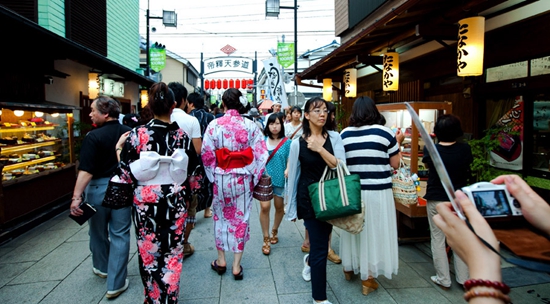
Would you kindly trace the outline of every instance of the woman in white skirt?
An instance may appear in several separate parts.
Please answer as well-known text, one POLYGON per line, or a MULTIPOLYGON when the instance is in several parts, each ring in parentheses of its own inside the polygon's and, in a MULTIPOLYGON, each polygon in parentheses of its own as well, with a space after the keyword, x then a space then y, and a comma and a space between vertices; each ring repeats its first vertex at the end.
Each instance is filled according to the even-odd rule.
POLYGON ((399 130, 396 135, 388 128, 379 124, 382 118, 373 100, 368 97, 360 97, 354 103, 348 129, 344 129, 341 134, 346 154, 346 161, 349 171, 353 174, 359 174, 361 179, 362 199, 365 205, 365 226, 363 231, 356 235, 343 231, 340 237, 340 255, 346 280, 351 280, 352 274, 360 274, 362 282, 362 293, 366 295, 378 288, 378 284, 374 279, 382 274, 389 279, 398 272, 398 247, 396 217, 391 178, 392 168, 398 168, 400 159, 399 145, 405 137, 399 130))

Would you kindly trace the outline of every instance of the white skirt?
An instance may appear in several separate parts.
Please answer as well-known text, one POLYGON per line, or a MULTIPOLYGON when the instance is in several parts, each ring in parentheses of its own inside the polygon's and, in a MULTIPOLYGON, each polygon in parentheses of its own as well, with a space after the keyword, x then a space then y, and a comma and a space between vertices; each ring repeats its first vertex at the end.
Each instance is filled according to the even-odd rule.
POLYGON ((355 235, 342 231, 340 237, 340 255, 345 272, 353 270, 355 274, 361 273, 361 280, 367 280, 370 275, 375 278, 383 274, 386 278, 391 279, 393 274, 397 275, 398 271, 398 246, 396 216, 396 211, 394 203, 393 194, 391 189, 377 191, 373 190, 362 190, 362 200, 365 205, 365 225, 363 231, 359 234, 355 235))

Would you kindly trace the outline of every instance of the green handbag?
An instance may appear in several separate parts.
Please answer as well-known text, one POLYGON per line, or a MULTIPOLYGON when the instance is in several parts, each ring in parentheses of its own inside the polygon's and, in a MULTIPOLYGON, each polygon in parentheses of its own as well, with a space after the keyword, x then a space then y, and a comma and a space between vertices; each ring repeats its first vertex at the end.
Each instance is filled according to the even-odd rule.
POLYGON ((314 183, 308 186, 309 193, 313 208, 317 219, 325 221, 360 213, 362 212, 361 203, 361 186, 359 174, 351 174, 343 162, 339 161, 336 170, 329 170, 327 165, 322 176, 318 183, 314 183))

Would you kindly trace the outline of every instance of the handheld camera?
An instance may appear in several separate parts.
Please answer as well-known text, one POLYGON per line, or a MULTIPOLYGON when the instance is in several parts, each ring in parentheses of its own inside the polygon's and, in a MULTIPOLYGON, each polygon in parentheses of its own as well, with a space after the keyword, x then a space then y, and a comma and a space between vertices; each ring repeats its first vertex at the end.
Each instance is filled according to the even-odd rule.
POLYGON ((494 217, 517 216, 523 215, 522 214, 519 202, 509 193, 504 184, 498 185, 487 182, 479 182, 463 188, 461 189, 475 205, 477 209, 483 217, 494 217))

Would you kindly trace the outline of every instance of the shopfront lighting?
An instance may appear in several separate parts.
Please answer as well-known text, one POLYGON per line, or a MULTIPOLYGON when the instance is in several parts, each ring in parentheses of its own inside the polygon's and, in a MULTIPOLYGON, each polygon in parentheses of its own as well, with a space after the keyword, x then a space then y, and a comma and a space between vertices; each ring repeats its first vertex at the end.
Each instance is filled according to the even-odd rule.
POLYGON ((34 117, 41 117, 45 114, 44 113, 39 111, 35 111, 34 115, 36 116, 34 117))
POLYGON ((347 97, 351 98, 356 97, 357 93, 357 71, 355 68, 345 69, 343 78, 344 82, 344 87, 345 97, 347 97))
POLYGON ((148 90, 141 90, 140 94, 140 98, 141 106, 143 109, 148 103, 148 90))
POLYGON ((483 74, 484 45, 485 23, 485 17, 480 16, 463 19, 459 21, 459 27, 457 49, 457 76, 479 76, 483 74))
POLYGON ((89 73, 88 93, 88 97, 92 100, 97 98, 99 94, 99 78, 97 73, 89 73))
POLYGON ((383 61, 383 91, 397 91, 399 84, 399 54, 396 52, 389 52, 383 55, 383 61))
POLYGON ((330 78, 324 78, 323 81, 323 99, 327 101, 332 101, 332 79, 330 78))
POLYGON ((50 115, 53 117, 57 117, 61 114, 57 113, 54 113, 50 115))
POLYGON ((14 110, 13 112, 15 116, 20 117, 24 115, 24 111, 22 110, 14 110))

